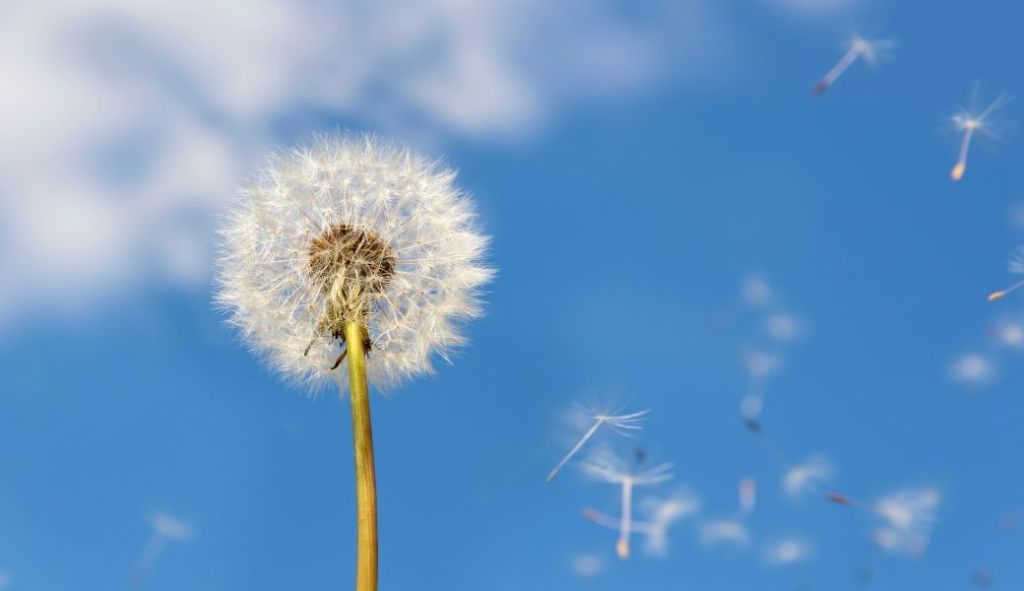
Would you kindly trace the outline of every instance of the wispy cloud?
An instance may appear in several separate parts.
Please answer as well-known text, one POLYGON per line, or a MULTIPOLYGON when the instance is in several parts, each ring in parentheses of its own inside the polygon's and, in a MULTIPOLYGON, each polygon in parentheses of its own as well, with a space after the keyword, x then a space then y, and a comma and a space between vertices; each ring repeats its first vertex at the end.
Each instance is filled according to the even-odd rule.
POLYGON ((516 0, 400 0, 327 3, 314 0, 229 0, 213 3, 199 1, 57 0, 45 3, 8 3, 0 8, 0 68, 5 72, 5 91, 0 94, 0 122, 6 137, 0 149, 0 276, 6 288, 0 298, 0 315, 7 316, 32 302, 44 306, 83 304, 129 285, 154 279, 195 285, 206 281, 212 228, 209 215, 272 143, 281 124, 316 113, 410 135, 493 139, 536 130, 570 103, 637 92, 665 78, 687 76, 718 59, 722 35, 710 1, 659 2, 642 17, 622 19, 611 2, 516 0))

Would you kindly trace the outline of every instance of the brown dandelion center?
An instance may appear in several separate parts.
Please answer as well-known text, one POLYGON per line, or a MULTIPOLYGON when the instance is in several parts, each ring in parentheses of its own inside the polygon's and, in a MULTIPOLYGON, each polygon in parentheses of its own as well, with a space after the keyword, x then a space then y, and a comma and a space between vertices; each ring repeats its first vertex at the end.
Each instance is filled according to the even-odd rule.
POLYGON ((335 224, 313 239, 309 248, 309 270, 311 276, 325 295, 331 295, 333 291, 338 290, 334 295, 347 300, 352 297, 361 298, 381 294, 395 273, 396 259, 392 250, 376 234, 345 224, 335 224))

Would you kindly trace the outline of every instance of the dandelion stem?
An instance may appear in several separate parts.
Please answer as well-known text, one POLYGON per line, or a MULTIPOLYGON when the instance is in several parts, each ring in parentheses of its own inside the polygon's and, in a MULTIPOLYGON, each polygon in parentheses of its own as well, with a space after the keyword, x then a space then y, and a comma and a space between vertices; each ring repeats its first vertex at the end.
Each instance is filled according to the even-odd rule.
POLYGON ((344 320, 344 327, 349 373, 349 385, 352 408, 353 438, 355 459, 358 533, 357 538, 357 552, 356 591, 377 591, 377 575, 378 543, 376 486, 370 410, 366 372, 364 342, 366 330, 361 318, 344 320))

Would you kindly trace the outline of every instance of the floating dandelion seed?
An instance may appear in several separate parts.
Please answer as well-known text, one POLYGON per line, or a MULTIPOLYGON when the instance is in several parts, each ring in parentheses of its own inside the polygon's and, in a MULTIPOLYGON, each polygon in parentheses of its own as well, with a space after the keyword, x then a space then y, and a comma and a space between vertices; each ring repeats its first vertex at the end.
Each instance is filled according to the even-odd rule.
MULTIPOLYGON (((1020 275, 1024 275, 1024 247, 1019 247, 1012 256, 1008 265, 1008 270, 1011 274, 1020 275)), ((1001 299, 1006 296, 1024 286, 1024 279, 1015 283, 1011 286, 1003 290, 991 293, 988 297, 988 301, 995 301, 1001 299)))
POLYGON ((633 491, 636 486, 649 486, 666 482, 672 478, 670 463, 659 464, 647 469, 637 469, 633 463, 624 461, 607 449, 601 448, 595 452, 581 467, 584 473, 596 480, 621 486, 621 514, 618 523, 619 537, 616 547, 617 554, 621 560, 628 559, 630 552, 630 537, 633 530, 633 491))
POLYGON ((791 498, 798 499, 809 493, 820 491, 821 487, 833 478, 835 474, 835 468, 829 460, 823 456, 815 455, 787 469, 784 475, 782 484, 785 494, 791 498))
POLYGON ((875 528, 872 534, 872 540, 882 549, 893 553, 919 557, 925 553, 936 518, 935 514, 941 500, 940 494, 933 487, 902 490, 884 498, 873 505, 872 512, 883 520, 883 524, 875 528))
POLYGON ((773 297, 773 290, 767 281, 763 276, 756 274, 752 274, 743 279, 742 287, 743 299, 750 307, 763 307, 769 304, 773 297))
MULTIPOLYGON (((693 515, 700 509, 700 501, 693 493, 686 489, 680 489, 668 497, 662 498, 647 498, 641 505, 641 511, 647 517, 645 521, 632 521, 630 528, 631 532, 645 537, 644 551, 654 556, 663 556, 667 553, 668 545, 667 533, 672 524, 693 515)), ((586 508, 583 513, 586 518, 597 525, 621 531, 621 521, 591 508, 586 508)))
POLYGON ((995 377, 996 371, 995 365, 989 357, 981 353, 974 352, 964 355, 953 362, 949 369, 950 375, 953 380, 966 386, 979 387, 988 383, 995 377))
POLYGON ((980 87, 976 85, 971 99, 970 106, 961 110, 951 117, 951 123, 954 129, 962 134, 957 160, 949 175, 954 182, 962 180, 966 170, 969 150, 973 139, 975 135, 982 135, 998 139, 1000 131, 1008 126, 1008 122, 999 120, 998 113, 1012 101, 1012 97, 1004 93, 999 95, 985 107, 980 107, 980 87))
POLYGON ((0 589, 6 589, 11 585, 12 581, 12 577, 8 572, 4 571, 0 571, 0 589))
POLYGON ((778 312, 769 316, 765 321, 765 330, 772 339, 779 341, 793 341, 800 338, 803 332, 803 325, 799 319, 787 313, 782 312, 778 312))
POLYGON ((595 554, 579 554, 572 557, 570 563, 570 567, 573 573, 582 578, 591 578, 597 576, 603 572, 606 566, 604 559, 595 554))
POLYGON ((483 262, 488 240, 476 230, 476 216, 468 198, 453 184, 455 173, 426 158, 373 137, 334 136, 317 138, 312 146, 277 155, 234 204, 222 231, 218 300, 253 350, 266 357, 281 375, 315 389, 333 381, 350 392, 356 462, 358 531, 357 590, 376 589, 377 569, 376 494, 367 381, 384 388, 432 370, 432 354, 443 356, 465 342, 459 323, 481 314, 480 289, 494 274, 483 262))
POLYGON ((712 546, 728 543, 738 546, 744 545, 749 541, 750 535, 745 523, 752 514, 756 504, 756 482, 751 478, 743 478, 738 485, 738 508, 734 517, 705 522, 699 529, 699 536, 702 544, 712 546))
POLYGON ((1017 349, 1024 347, 1024 323, 1019 319, 1008 319, 1000 321, 994 325, 992 330, 995 341, 1000 346, 1017 349))
POLYGON ((772 566, 784 566, 807 561, 812 557, 813 551, 809 544, 799 539, 791 538, 777 541, 767 546, 762 553, 762 558, 765 564, 772 566))
POLYGON ((699 528, 699 538, 702 544, 709 546, 715 546, 726 544, 741 546, 746 545, 750 539, 750 533, 745 524, 736 518, 730 518, 706 522, 699 528))
POLYGON ((193 529, 190 524, 178 518, 163 512, 158 512, 151 515, 150 522, 152 532, 137 563, 132 578, 132 586, 138 588, 143 586, 148 578, 156 562, 165 549, 169 542, 186 542, 191 540, 193 529))
POLYGON ((740 517, 747 518, 752 514, 756 505, 756 481, 752 478, 745 478, 740 481, 738 489, 739 507, 740 517))
POLYGON ((642 422, 650 410, 646 410, 627 414, 608 414, 602 413, 590 414, 591 425, 570 450, 549 473, 546 479, 549 483, 556 477, 561 470, 604 425, 622 434, 632 434, 642 429, 642 422))
POLYGON ((896 46, 896 42, 890 39, 870 40, 855 35, 850 41, 845 53, 835 65, 815 86, 813 90, 815 95, 821 95, 854 63, 859 59, 863 59, 866 63, 873 64, 888 58, 896 46))
POLYGON ((657 556, 663 556, 667 553, 668 545, 667 533, 671 525, 678 521, 689 517, 697 513, 700 508, 700 499, 688 489, 680 489, 673 494, 664 498, 647 499, 642 503, 641 507, 646 517, 646 529, 645 548, 648 553, 657 556))

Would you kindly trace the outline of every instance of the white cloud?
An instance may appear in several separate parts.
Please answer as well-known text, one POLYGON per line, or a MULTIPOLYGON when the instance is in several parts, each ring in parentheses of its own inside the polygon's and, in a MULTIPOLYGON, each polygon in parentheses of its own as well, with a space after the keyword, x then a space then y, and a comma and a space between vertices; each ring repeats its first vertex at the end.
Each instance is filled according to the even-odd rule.
POLYGON ((146 280, 199 283, 207 277, 212 217, 238 181, 277 140, 273 129, 292 114, 329 113, 386 131, 483 139, 520 134, 539 127, 569 104, 634 92, 664 78, 686 76, 716 63, 723 56, 724 38, 707 0, 660 1, 641 16, 620 14, 611 2, 580 0, 552 3, 541 0, 354 0, 340 4, 313 0, 150 0, 56 0, 44 3, 0 4, 0 68, 5 74, 4 92, 0 93, 0 123, 6 138, 0 146, 0 279, 6 287, 0 301, 0 317, 7 317, 31 303, 52 309, 59 303, 80 305, 146 280))

